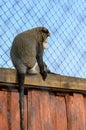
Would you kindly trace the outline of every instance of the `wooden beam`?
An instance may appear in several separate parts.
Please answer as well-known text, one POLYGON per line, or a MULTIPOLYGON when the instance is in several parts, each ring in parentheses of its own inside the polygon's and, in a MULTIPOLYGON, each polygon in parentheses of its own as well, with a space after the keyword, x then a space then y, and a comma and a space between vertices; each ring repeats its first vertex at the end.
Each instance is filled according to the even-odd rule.
MULTIPOLYGON (((86 89, 86 79, 80 78, 71 77, 67 76, 63 76, 58 74, 48 74, 48 76, 46 80, 47 81, 43 81, 40 75, 40 74, 36 75, 31 76, 31 75, 25 77, 25 87, 34 86, 35 89, 37 87, 42 88, 40 87, 46 88, 62 90, 67 90, 65 91, 69 90, 68 91, 70 90, 75 91, 84 91, 85 93, 86 89)), ((0 85, 1 83, 0 87, 2 85, 10 84, 8 85, 12 84, 11 85, 19 83, 17 81, 16 71, 13 69, 0 68, 0 85)))

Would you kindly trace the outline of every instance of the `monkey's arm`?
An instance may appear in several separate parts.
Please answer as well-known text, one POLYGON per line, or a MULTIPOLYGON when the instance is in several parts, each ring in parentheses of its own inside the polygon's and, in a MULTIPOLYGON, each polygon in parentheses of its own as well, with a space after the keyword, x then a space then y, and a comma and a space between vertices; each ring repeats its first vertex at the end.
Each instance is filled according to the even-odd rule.
POLYGON ((47 68, 45 71, 44 67, 43 56, 43 51, 41 51, 37 54, 36 58, 40 69, 40 73, 42 76, 43 80, 45 80, 47 76, 47 68))

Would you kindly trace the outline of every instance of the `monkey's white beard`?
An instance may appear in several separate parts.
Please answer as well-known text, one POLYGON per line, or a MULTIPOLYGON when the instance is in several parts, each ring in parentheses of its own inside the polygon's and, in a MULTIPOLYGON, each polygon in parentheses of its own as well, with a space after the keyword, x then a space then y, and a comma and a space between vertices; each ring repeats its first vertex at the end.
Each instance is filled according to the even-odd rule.
POLYGON ((43 43, 43 48, 46 49, 47 48, 46 43, 47 45, 48 38, 46 38, 46 39, 43 43))
POLYGON ((31 70, 30 68, 28 71, 29 74, 36 74, 40 73, 39 67, 37 61, 31 70))

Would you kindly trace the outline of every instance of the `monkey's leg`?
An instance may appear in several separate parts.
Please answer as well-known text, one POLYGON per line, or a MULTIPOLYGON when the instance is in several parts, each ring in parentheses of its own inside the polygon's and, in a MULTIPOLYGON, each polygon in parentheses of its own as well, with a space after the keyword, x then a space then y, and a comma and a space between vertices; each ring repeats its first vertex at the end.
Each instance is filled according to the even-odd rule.
POLYGON ((18 77, 19 85, 19 91, 20 89, 19 93, 19 97, 20 111, 20 130, 24 130, 24 84, 25 74, 18 73, 18 77))

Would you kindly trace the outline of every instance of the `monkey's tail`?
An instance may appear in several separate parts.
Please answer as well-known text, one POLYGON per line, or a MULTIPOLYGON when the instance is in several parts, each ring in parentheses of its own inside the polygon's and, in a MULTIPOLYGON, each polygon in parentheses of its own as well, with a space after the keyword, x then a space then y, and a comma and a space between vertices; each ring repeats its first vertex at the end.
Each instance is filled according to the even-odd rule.
POLYGON ((20 130, 24 130, 24 84, 25 74, 17 73, 19 85, 19 99, 20 113, 20 130))
POLYGON ((21 129, 19 130, 24 130, 24 86, 20 86, 19 101, 20 107, 20 125, 21 129))

